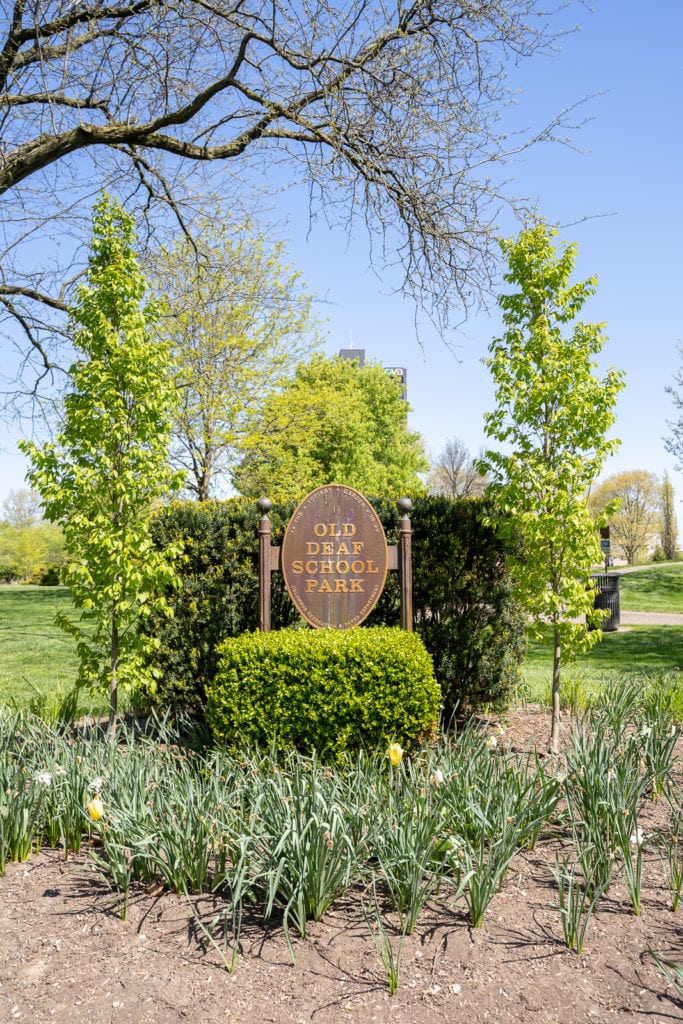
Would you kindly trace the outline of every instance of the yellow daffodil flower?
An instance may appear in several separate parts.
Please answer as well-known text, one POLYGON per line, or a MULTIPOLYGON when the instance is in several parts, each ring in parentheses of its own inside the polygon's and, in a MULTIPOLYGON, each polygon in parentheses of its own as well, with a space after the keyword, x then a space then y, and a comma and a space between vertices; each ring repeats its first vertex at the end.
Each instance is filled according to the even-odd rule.
POLYGON ((87 806, 87 812, 90 818, 94 821, 96 821, 102 818, 104 813, 103 804, 99 794, 95 794, 93 798, 87 806))
POLYGON ((392 743, 387 750, 387 756, 392 766, 397 767, 400 763, 403 757, 403 750, 398 743, 392 743))

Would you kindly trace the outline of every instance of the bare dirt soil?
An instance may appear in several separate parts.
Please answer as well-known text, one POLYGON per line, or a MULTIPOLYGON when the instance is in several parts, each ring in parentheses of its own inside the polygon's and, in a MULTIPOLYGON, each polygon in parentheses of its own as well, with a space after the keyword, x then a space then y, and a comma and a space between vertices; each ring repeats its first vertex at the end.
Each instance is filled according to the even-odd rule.
MULTIPOLYGON (((43 852, 26 864, 10 864, 0 883, 0 1023, 181 1024, 235 1024, 303 1022, 326 1024, 427 1024, 444 1021, 568 1024, 638 1021, 659 1024, 683 1020, 683 1001, 662 977, 647 951, 651 948, 683 965, 683 910, 673 915, 662 869, 655 850, 646 847, 642 917, 633 917, 624 885, 617 879, 589 923, 585 950, 580 957, 564 947, 553 871, 558 843, 554 839, 516 856, 502 892, 493 897, 483 928, 473 931, 460 907, 452 911, 442 903, 429 905, 402 951, 400 988, 390 997, 383 968, 363 914, 360 891, 352 892, 295 944, 296 966, 292 966, 281 928, 264 929, 260 920, 244 921, 241 951, 233 974, 229 974, 197 924, 197 916, 208 921, 219 909, 210 898, 188 900, 169 893, 136 892, 124 922, 118 917, 114 900, 85 852, 64 862, 58 851, 43 852)), ((547 730, 546 714, 533 709, 513 714, 510 735, 516 749, 544 748, 547 730)), ((656 820, 664 808, 654 803, 647 811, 656 820)))

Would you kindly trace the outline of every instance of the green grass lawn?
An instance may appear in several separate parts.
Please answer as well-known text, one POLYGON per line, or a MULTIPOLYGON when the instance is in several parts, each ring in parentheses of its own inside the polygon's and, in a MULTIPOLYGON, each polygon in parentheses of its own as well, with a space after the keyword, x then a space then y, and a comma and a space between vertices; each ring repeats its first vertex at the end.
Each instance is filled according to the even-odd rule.
MULTIPOLYGON (((72 689, 76 678, 77 664, 74 641, 54 624, 55 612, 71 610, 71 599, 65 587, 0 586, 0 702, 26 706, 44 701, 53 709, 64 695, 72 689)), ((592 650, 563 669, 565 687, 598 690, 609 676, 680 672, 683 687, 683 626, 634 626, 603 634, 603 639, 592 650)), ((622 608, 630 610, 683 611, 683 565, 669 565, 623 575, 621 581, 622 608)), ((518 697, 545 703, 550 693, 552 662, 551 644, 548 635, 543 641, 531 642, 523 668, 518 697)), ((79 699, 79 710, 105 711, 106 701, 83 693, 79 699)))
POLYGON ((633 572, 620 574, 620 601, 622 610, 683 613, 683 562, 664 565, 656 565, 633 572))
MULTIPOLYGON (((65 587, 46 587, 15 585, 0 586, 0 703, 15 703, 19 706, 44 703, 53 708, 66 693, 73 689, 77 673, 77 662, 74 640, 55 625, 54 618, 57 611, 69 612, 72 607, 70 595, 65 587)), ((105 707, 105 701, 95 701, 85 692, 78 701, 81 711, 105 707)))
MULTIPOLYGON (((607 680, 616 676, 659 675, 680 673, 681 702, 683 706, 683 626, 628 626, 616 632, 602 633, 602 639, 590 651, 578 657, 575 662, 564 665, 562 672, 564 690, 567 695, 580 689, 589 694, 597 692, 607 680)), ((547 704, 550 695, 552 675, 552 648, 550 634, 548 630, 541 641, 530 640, 527 657, 522 669, 522 679, 518 697, 547 704)))
MULTIPOLYGON (((601 641, 574 662, 563 666, 564 687, 568 690, 582 688, 587 691, 597 691, 609 677, 681 672, 681 703, 683 707, 683 626, 622 626, 619 631, 603 633, 601 641)), ((641 611, 683 613, 683 563, 653 564, 634 572, 620 573, 620 605, 622 611, 641 611)), ((530 641, 528 652, 522 671, 522 683, 518 692, 520 697, 545 703, 549 700, 552 676, 552 650, 550 635, 547 630, 542 641, 530 641)))

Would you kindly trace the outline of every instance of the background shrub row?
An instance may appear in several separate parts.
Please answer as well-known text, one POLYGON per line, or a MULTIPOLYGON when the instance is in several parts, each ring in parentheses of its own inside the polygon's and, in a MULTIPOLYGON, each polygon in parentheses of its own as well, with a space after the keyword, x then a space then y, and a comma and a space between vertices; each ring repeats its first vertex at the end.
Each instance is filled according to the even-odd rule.
MULTIPOLYGON (((525 644, 524 619, 513 597, 505 562, 510 543, 481 521, 492 510, 485 499, 456 501, 431 496, 416 498, 411 516, 413 533, 413 587, 415 628, 433 658, 436 678, 442 690, 444 714, 465 713, 486 703, 503 706, 516 679, 525 644)), ((179 704, 187 708, 204 708, 207 686, 215 677, 219 659, 218 648, 223 640, 258 628, 258 510, 252 500, 240 499, 202 503, 180 502, 161 509, 152 527, 156 543, 162 546, 182 536, 186 551, 179 566, 180 586, 173 598, 175 618, 150 620, 145 627, 161 638, 159 658, 163 676, 155 697, 161 705, 179 704)), ((303 624, 286 592, 280 573, 273 573, 272 620, 274 630, 303 624)), ((366 625, 398 625, 400 620, 399 593, 395 574, 389 574, 384 592, 366 625)), ((370 499, 382 522, 390 544, 397 542, 399 515, 394 502, 370 499)), ((276 506, 271 512, 272 542, 279 545, 295 504, 276 506)))

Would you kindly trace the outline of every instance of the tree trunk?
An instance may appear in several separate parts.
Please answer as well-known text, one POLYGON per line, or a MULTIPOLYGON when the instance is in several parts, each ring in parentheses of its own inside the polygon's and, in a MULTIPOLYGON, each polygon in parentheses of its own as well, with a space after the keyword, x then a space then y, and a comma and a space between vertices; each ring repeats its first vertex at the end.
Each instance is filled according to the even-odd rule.
POLYGON ((197 489, 199 502, 205 502, 209 500, 210 494, 210 488, 212 476, 212 460, 207 452, 201 464, 201 468, 197 474, 197 489))
POLYGON ((112 616, 112 621, 110 655, 110 672, 109 715, 107 731, 107 738, 110 743, 115 743, 117 724, 118 686, 118 629, 116 615, 114 610, 112 616))
POLYGON ((561 640, 559 626, 555 624, 553 630, 553 664, 552 693, 551 732, 548 747, 548 751, 552 754, 559 754, 560 750, 560 693, 559 695, 561 660, 561 640))

